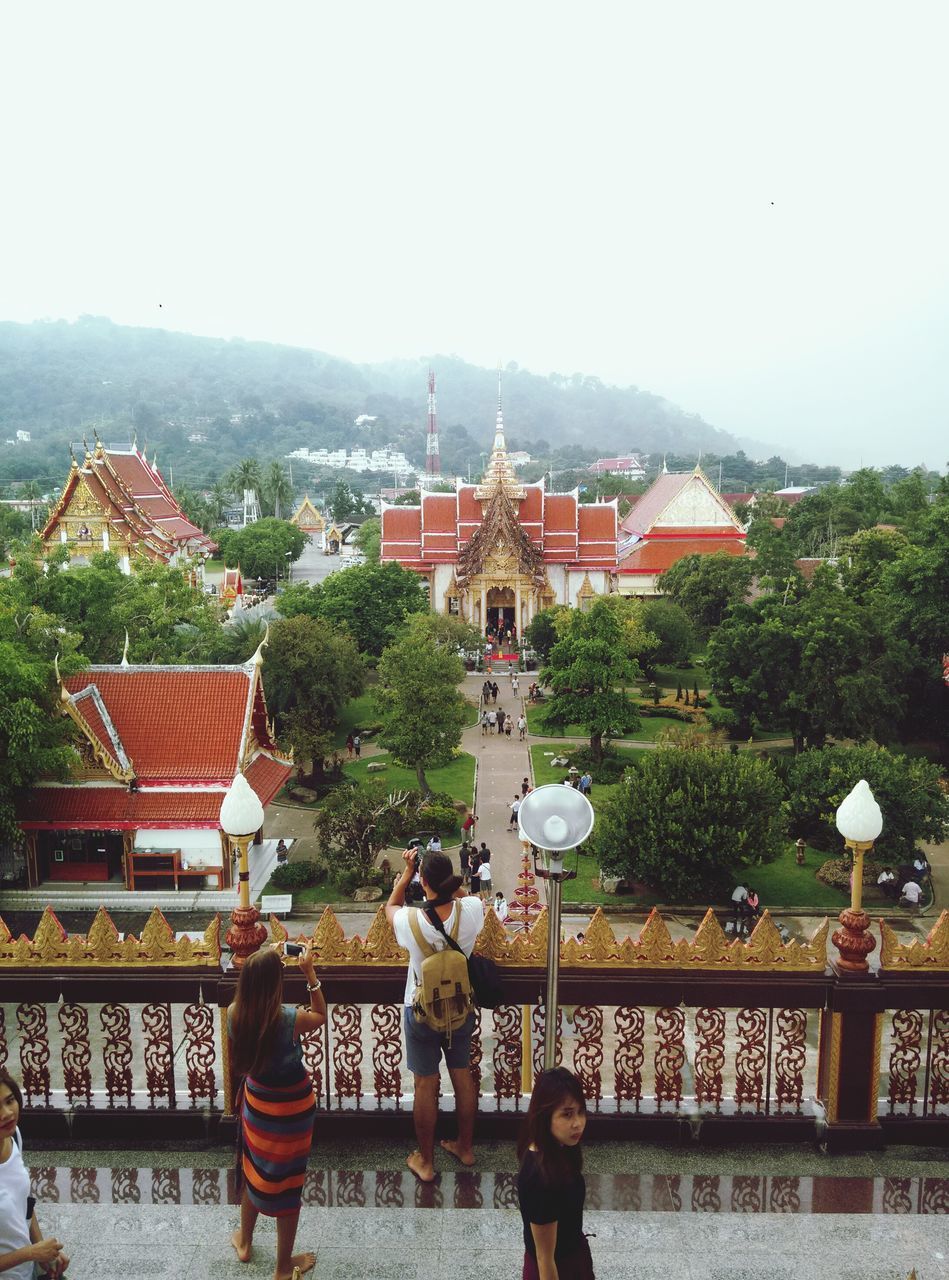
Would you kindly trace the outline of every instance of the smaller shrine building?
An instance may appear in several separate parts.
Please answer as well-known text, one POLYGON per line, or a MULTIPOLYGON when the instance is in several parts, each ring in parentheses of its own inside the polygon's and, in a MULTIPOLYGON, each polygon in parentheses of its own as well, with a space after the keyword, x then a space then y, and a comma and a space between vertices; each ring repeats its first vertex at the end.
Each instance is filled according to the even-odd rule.
POLYGON ((163 887, 179 889, 230 888, 233 875, 227 840, 219 826, 220 805, 235 775, 241 771, 266 807, 287 780, 293 761, 278 749, 267 712, 261 677, 261 650, 246 664, 235 666, 97 665, 61 681, 61 708, 76 726, 76 763, 68 781, 42 780, 21 798, 17 816, 27 840, 27 871, 30 888, 45 882, 119 882, 130 890, 163 887))

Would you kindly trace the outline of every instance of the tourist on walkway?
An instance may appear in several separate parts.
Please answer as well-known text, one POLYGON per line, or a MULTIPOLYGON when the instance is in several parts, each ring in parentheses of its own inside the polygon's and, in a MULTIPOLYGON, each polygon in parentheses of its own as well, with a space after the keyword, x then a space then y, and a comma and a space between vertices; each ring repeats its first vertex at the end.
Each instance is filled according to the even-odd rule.
POLYGON ((580 1145, 586 1122, 586 1106, 582 1088, 576 1077, 565 1068, 559 1067, 540 1073, 536 1079, 526 1119, 517 1147, 520 1164, 517 1185, 525 1251, 522 1280, 594 1280, 592 1260, 583 1227, 585 1192, 580 1145))
POLYGON ((481 857, 479 868, 479 889, 482 899, 488 899, 492 891, 492 887, 490 855, 490 851, 485 850, 485 854, 481 857))
POLYGON ((497 719, 498 731, 499 734, 503 733, 506 714, 502 708, 498 708, 496 719, 497 719))
POLYGON ((488 714, 489 731, 492 733, 495 731, 498 719, 496 711, 493 708, 488 714))
POLYGON ((512 671, 511 684, 513 696, 517 697, 519 690, 519 680, 516 671, 512 671))
POLYGON ((486 735, 488 731, 490 722, 490 713, 486 710, 482 711, 480 722, 481 724, 482 735, 486 735))
POLYGON ((479 896, 480 890, 480 873, 481 855, 480 850, 472 850, 469 860, 469 891, 472 896, 479 896))
POLYGON ((886 897, 897 898, 898 890, 896 876, 890 867, 884 867, 878 877, 877 884, 886 897))
POLYGON ((519 740, 524 741, 526 736, 527 724, 526 718, 522 712, 518 718, 517 722, 517 726, 519 734, 519 740))
POLYGON ((508 914, 508 905, 506 900, 500 890, 496 892, 494 901, 491 904, 499 921, 504 924, 508 914))
POLYGON ((496 682, 492 681, 491 687, 492 693, 492 701, 496 704, 499 691, 499 687, 496 682))
POLYGON ((435 832, 430 838, 426 846, 426 852, 442 852, 442 846, 439 835, 435 832))
POLYGON ((254 1231, 259 1212, 276 1219, 276 1280, 288 1280, 313 1268, 316 1256, 310 1252, 293 1255, 303 1184, 312 1139, 315 1105, 311 1079, 303 1061, 301 1036, 319 1030, 326 1022, 326 1003, 313 964, 312 941, 308 941, 297 962, 307 981, 310 1005, 306 1009, 283 1003, 283 965, 279 951, 269 946, 250 955, 241 970, 234 1000, 226 1013, 231 1056, 236 1075, 245 1077, 238 1092, 236 1110, 239 1117, 239 1180, 241 1184, 240 1225, 230 1239, 241 1263, 250 1261, 254 1231))
POLYGON ((22 1095, 19 1085, 5 1068, 0 1067, 0 1274, 13 1280, 28 1280, 41 1273, 54 1277, 63 1276, 70 1262, 57 1237, 44 1237, 32 1208, 30 1175, 22 1160, 22 1139, 18 1125, 22 1106, 22 1095), (34 1273, 34 1263, 40 1270, 34 1273))
POLYGON ((426 902, 424 911, 404 907, 405 891, 414 869, 405 852, 406 867, 391 893, 385 909, 397 941, 410 952, 404 999, 404 1030, 407 1066, 414 1076, 413 1116, 418 1147, 405 1162, 418 1181, 425 1183, 435 1182, 434 1143, 437 1118, 440 1063, 443 1054, 454 1089, 458 1139, 442 1141, 441 1147, 466 1168, 474 1164, 473 1138, 478 1093, 470 1070, 471 1038, 476 1016, 474 1012, 447 1038, 414 1017, 413 1002, 424 958, 412 928, 414 922, 427 946, 441 951, 448 943, 428 917, 433 913, 468 957, 483 926, 484 908, 479 899, 465 895, 460 877, 454 874, 449 858, 444 853, 427 853, 422 861, 421 876, 426 902))
POLYGON ((354 751, 356 759, 359 759, 361 755, 361 738, 358 734, 354 736, 353 741, 354 751))
POLYGON ((346 742, 346 747, 349 760, 353 759, 354 753, 354 735, 350 732, 347 737, 346 742))
POLYGON ((463 883, 467 886, 470 882, 470 866, 472 850, 472 846, 469 841, 464 840, 460 848, 459 857, 459 862, 463 883))
POLYGON ((521 797, 515 794, 511 807, 509 825, 509 830, 513 830, 517 829, 518 823, 518 813, 521 803, 521 797))
POLYGON ((522 797, 528 795, 531 789, 530 783, 528 777, 524 777, 522 781, 521 788, 522 797))
POLYGON ((477 818, 476 814, 471 810, 467 815, 463 823, 461 828, 463 835, 466 840, 470 840, 473 833, 477 818))
POLYGON ((510 740, 512 736, 513 724, 513 720, 509 713, 506 717, 504 724, 504 731, 506 738, 510 740))

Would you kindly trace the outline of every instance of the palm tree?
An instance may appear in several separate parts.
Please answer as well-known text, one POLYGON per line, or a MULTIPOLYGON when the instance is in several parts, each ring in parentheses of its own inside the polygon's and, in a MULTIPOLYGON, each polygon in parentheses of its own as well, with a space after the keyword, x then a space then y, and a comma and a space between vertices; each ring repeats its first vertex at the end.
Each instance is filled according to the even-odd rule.
POLYGON ((289 507, 293 499, 293 491, 285 471, 279 461, 275 460, 269 464, 263 484, 263 490, 269 504, 273 509, 274 518, 281 519, 281 506, 289 507))
POLYGON ((213 486, 207 501, 215 525, 220 525, 224 518, 225 509, 233 502, 233 493, 226 481, 218 481, 213 486))
POLYGON ((237 496, 242 496, 245 490, 253 490, 259 493, 262 487, 262 475, 259 461, 254 458, 245 458, 235 466, 226 478, 226 482, 237 496))

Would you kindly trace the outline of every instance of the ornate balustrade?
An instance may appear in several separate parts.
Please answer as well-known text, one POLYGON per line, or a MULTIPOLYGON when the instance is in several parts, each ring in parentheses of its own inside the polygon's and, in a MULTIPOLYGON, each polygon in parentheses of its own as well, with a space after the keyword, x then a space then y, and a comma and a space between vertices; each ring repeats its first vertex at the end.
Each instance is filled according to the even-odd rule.
MULTIPOLYGON (((903 947, 883 925, 882 970, 874 975, 837 975, 828 966, 826 921, 808 944, 784 943, 766 915, 748 941, 728 941, 710 912, 692 939, 675 941, 655 911, 636 939, 618 938, 598 911, 580 944, 573 938, 562 945, 558 1055, 580 1077, 588 1098, 594 1131, 627 1136, 701 1127, 721 1140, 739 1135, 790 1139, 823 1134, 854 1144, 949 1132, 949 912, 943 916, 926 943, 903 947)), ((22 1079, 32 1132, 83 1140, 111 1129, 124 1140, 206 1135, 229 1122, 233 1093, 223 1021, 237 979, 220 964, 219 921, 212 921, 201 942, 179 941, 157 911, 139 938, 120 939, 106 912, 100 911, 86 938, 67 937, 48 910, 33 939, 12 939, 0 921, 0 1056, 22 1079)), ((328 1002, 328 1023, 303 1046, 325 1126, 403 1130, 410 1125, 412 1078, 405 1066, 400 1019, 406 960, 380 911, 365 939, 347 937, 329 909, 314 931, 317 960, 328 1002)), ((479 1133, 509 1136, 526 1104, 543 1049, 546 917, 512 938, 490 912, 478 946, 504 969, 508 1004, 479 1014, 471 1068, 480 1091, 479 1133)), ((304 999, 302 976, 289 968, 286 999, 304 999)), ((273 936, 286 937, 285 927, 272 918, 273 936)))

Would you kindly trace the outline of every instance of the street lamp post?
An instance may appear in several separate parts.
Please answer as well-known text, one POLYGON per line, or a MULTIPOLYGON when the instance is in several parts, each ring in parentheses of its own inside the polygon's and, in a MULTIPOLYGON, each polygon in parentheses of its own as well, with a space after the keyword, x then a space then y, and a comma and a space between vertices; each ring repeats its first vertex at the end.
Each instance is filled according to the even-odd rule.
POLYGON ((594 810, 588 799, 577 790, 558 784, 549 784, 532 790, 522 801, 517 815, 521 836, 545 852, 545 867, 535 867, 537 877, 547 880, 548 937, 544 1033, 544 1069, 548 1070, 556 1066, 562 882, 576 876, 576 872, 563 869, 563 854, 581 844, 589 835, 594 823, 594 810))
POLYGON ((875 948, 875 939, 867 931, 871 921, 862 906, 863 864, 865 855, 881 832, 883 824, 881 811, 866 780, 861 779, 839 807, 836 814, 836 826, 852 854, 851 905, 838 915, 842 928, 834 932, 832 939, 840 954, 837 968, 853 972, 866 972, 869 968, 867 957, 875 948))
POLYGON ((259 912, 250 903, 248 847, 255 833, 263 826, 264 810, 259 798, 242 773, 237 773, 221 805, 220 816, 221 828, 228 837, 230 857, 230 846, 236 846, 239 853, 239 903, 232 913, 232 922, 225 939, 232 952, 232 964, 239 969, 244 964, 248 956, 260 948, 266 937, 266 928, 259 923, 259 912))

